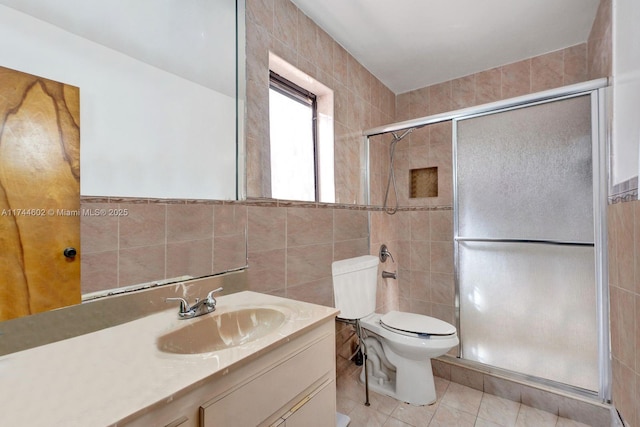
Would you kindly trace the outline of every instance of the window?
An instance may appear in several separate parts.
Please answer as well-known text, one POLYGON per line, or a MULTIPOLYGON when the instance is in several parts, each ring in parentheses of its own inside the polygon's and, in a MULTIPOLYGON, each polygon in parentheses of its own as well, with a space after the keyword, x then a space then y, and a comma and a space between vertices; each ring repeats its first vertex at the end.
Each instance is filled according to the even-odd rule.
POLYGON ((270 76, 269 106, 270 122, 271 197, 278 199, 313 201, 319 200, 319 186, 317 180, 318 163, 317 158, 317 107, 316 96, 312 93, 271 71, 270 76))

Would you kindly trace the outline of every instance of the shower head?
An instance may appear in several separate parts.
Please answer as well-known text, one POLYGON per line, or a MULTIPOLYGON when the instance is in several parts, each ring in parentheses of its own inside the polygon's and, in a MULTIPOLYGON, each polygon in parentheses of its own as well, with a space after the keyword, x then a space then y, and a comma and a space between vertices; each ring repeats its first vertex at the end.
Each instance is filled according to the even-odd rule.
POLYGON ((414 131, 417 128, 411 128, 406 130, 405 130, 399 137, 397 132, 392 132, 393 138, 395 139, 391 142, 394 143, 398 142, 414 131))

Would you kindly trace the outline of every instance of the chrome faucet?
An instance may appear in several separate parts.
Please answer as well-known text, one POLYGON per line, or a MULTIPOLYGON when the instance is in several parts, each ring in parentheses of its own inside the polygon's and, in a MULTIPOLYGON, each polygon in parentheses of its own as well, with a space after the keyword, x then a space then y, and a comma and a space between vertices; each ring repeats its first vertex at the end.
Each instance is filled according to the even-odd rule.
POLYGON ((178 319, 189 319, 213 312, 216 308, 216 300, 213 295, 214 293, 222 291, 222 286, 220 288, 213 290, 208 293, 207 297, 202 300, 196 297, 195 303, 191 307, 186 299, 180 297, 170 298, 166 298, 164 302, 170 302, 177 301, 180 303, 178 315, 178 319))

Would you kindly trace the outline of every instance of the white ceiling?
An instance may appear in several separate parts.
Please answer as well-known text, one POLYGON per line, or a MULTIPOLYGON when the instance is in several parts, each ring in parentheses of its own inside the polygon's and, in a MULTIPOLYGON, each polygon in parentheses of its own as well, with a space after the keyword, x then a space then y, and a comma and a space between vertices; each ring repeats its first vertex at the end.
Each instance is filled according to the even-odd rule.
POLYGON ((397 94, 456 78, 585 42, 595 18, 599 0, 334 0, 292 0, 301 10, 328 33, 384 84, 397 94))

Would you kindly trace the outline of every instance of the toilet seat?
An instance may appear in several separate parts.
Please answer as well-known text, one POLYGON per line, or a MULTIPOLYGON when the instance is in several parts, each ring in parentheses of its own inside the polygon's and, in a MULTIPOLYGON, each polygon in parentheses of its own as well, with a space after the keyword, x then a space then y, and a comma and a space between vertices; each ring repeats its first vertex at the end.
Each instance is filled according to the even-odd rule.
POLYGON ((390 311, 381 317, 380 322, 381 326, 391 331, 411 336, 419 336, 423 337, 427 336, 444 337, 456 334, 456 329, 453 325, 438 319, 418 314, 395 311, 390 311))

